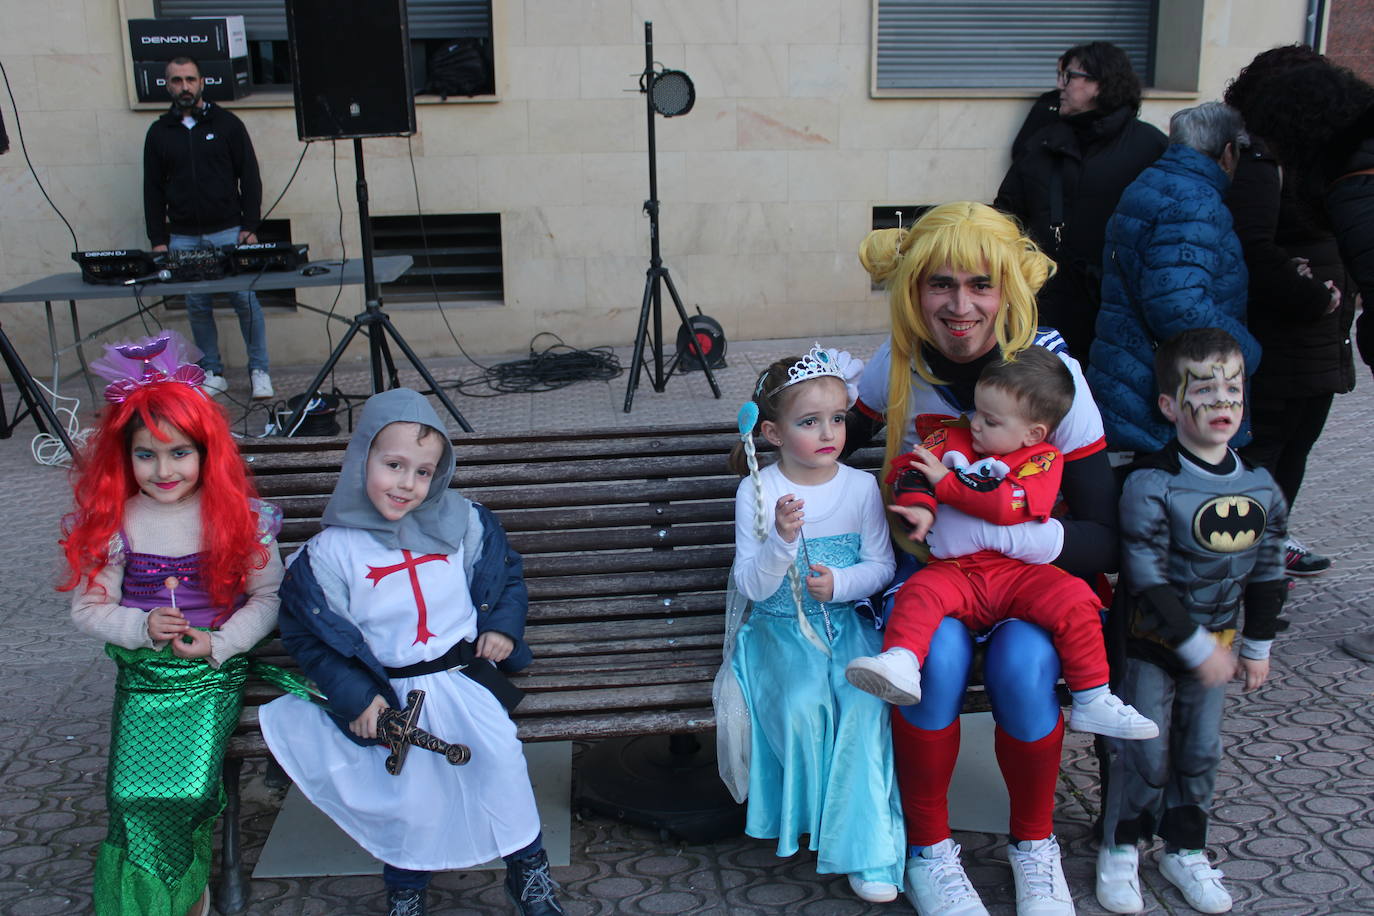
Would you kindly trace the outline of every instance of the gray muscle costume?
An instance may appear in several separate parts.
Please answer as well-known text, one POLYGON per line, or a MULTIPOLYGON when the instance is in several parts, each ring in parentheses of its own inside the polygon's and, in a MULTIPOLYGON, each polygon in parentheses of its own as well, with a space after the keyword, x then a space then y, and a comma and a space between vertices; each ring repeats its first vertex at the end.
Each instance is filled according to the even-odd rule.
POLYGON ((1266 659, 1286 590, 1283 561, 1288 507, 1268 470, 1249 467, 1229 452, 1230 469, 1219 472, 1189 455, 1175 441, 1137 464, 1125 484, 1120 505, 1123 595, 1112 613, 1125 615, 1126 658, 1117 693, 1160 726, 1160 736, 1146 741, 1108 741, 1112 763, 1105 792, 1104 835, 1126 844, 1158 834, 1174 848, 1202 848, 1221 749, 1220 726, 1226 686, 1207 688, 1191 673, 1211 653, 1218 637, 1228 644, 1246 607, 1240 654, 1251 659, 1266 659))

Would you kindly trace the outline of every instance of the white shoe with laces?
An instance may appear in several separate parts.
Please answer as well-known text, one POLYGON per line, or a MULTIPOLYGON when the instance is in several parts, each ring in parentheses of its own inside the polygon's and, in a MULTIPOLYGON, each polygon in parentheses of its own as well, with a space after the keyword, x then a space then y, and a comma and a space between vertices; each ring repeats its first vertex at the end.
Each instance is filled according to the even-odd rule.
POLYGON ((250 371, 251 391, 251 397, 255 400, 263 400, 272 398, 275 394, 270 375, 267 371, 255 369, 250 371))
POLYGON ((1212 868, 1204 850, 1180 850, 1174 853, 1164 853, 1159 860, 1160 873, 1180 891, 1190 907, 1203 913, 1214 914, 1229 912, 1232 907, 1232 898, 1222 885, 1221 880, 1223 874, 1220 870, 1212 868))
POLYGON ((205 373, 205 378, 201 386, 204 391, 208 393, 210 397, 214 397, 227 391, 229 386, 227 381, 221 374, 207 370, 205 373))
POLYGON ((1074 916, 1075 908, 1062 869, 1057 839, 1052 835, 1042 840, 1014 843, 1007 845, 1007 856, 1012 868, 1015 883, 1017 916, 1074 916))
POLYGON ((894 901, 898 894, 898 888, 894 885, 886 882, 865 880, 859 873, 852 873, 847 876, 852 891, 862 900, 873 903, 884 903, 894 901))
POLYGON ((897 647, 886 651, 876 656, 855 658, 847 664, 844 675, 851 685, 894 705, 903 706, 919 703, 921 696, 920 664, 915 654, 908 649, 897 647))
POLYGON ((1116 845, 1104 843, 1099 849, 1097 859, 1095 895, 1102 907, 1112 913, 1131 914, 1143 912, 1144 904, 1140 889, 1138 870, 1139 854, 1135 844, 1122 844, 1116 845))
POLYGON ((1104 693, 1085 703, 1074 702, 1070 711, 1069 726, 1073 730, 1098 734, 1128 740, 1144 740, 1157 737, 1159 733, 1158 725, 1113 694, 1104 693))
POLYGON ((961 849, 950 837, 940 843, 927 847, 920 855, 908 857, 905 874, 905 894, 919 916, 988 916, 988 912, 968 879, 960 859, 961 849))

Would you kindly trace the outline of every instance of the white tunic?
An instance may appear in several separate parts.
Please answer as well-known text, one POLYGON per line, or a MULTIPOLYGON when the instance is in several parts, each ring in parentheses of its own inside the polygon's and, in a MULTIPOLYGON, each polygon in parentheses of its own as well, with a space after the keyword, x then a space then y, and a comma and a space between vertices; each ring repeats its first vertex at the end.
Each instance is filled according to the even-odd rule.
MULTIPOLYGON (((456 670, 390 681, 402 703, 412 688, 427 692, 418 725, 444 740, 469 746, 471 762, 457 768, 432 752, 412 747, 399 777, 385 772, 386 747, 360 747, 346 737, 320 707, 294 696, 284 696, 260 708, 261 729, 273 754, 308 798, 372 855, 394 867, 433 871, 470 867, 519 850, 533 841, 541 826, 515 725, 491 692, 456 670)), ((476 636, 476 618, 464 572, 462 551, 431 559, 414 556, 409 567, 401 551, 382 547, 369 533, 354 529, 331 526, 310 541, 311 569, 329 594, 338 586, 348 594, 348 607, 332 609, 358 627, 373 654, 387 667, 403 667, 441 656, 456 643, 476 636), (422 596, 426 619, 421 630, 418 595, 422 596)))

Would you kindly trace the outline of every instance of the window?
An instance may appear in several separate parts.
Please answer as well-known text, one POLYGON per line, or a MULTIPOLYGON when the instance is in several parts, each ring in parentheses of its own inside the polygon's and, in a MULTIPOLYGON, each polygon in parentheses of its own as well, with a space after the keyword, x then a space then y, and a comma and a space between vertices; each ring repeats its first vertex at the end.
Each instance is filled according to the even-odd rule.
MULTIPOLYGON (((427 85, 431 57, 457 40, 462 40, 475 51, 471 57, 485 66, 484 79, 473 80, 478 94, 494 94, 495 88, 492 43, 491 0, 408 0, 407 8, 415 91, 420 91, 427 85)), ((157 18, 244 15, 249 49, 251 80, 258 87, 291 87, 290 51, 287 32, 285 0, 153 0, 157 18)))
POLYGON ((1126 52, 1145 86, 1154 85, 1155 14, 1161 0, 1077 0, 1071 3, 1046 3, 1041 0, 1007 0, 984 4, 955 0, 876 0, 874 89, 881 94, 884 90, 961 89, 1045 89, 1053 87, 1058 56, 1071 46, 1096 40, 1112 41, 1126 52))
POLYGON ((403 254, 413 257, 414 265, 399 280, 380 286, 383 297, 389 303, 423 303, 435 300, 490 304, 504 302, 500 214, 429 214, 420 219, 417 215, 370 217, 376 256, 403 254))

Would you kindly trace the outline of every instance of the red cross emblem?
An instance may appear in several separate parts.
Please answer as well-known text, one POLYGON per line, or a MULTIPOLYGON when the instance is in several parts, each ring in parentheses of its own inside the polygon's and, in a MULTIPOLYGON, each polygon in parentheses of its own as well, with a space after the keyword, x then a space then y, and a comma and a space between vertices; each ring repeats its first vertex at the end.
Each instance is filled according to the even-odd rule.
POLYGON ((420 564, 433 561, 449 562, 447 556, 440 554, 426 554, 415 558, 410 550, 402 549, 403 563, 382 567, 368 566, 367 578, 373 582, 374 587, 386 576, 404 570, 408 572, 418 612, 417 631, 414 643, 426 643, 435 635, 427 629, 427 608, 418 579, 417 569, 420 564))

